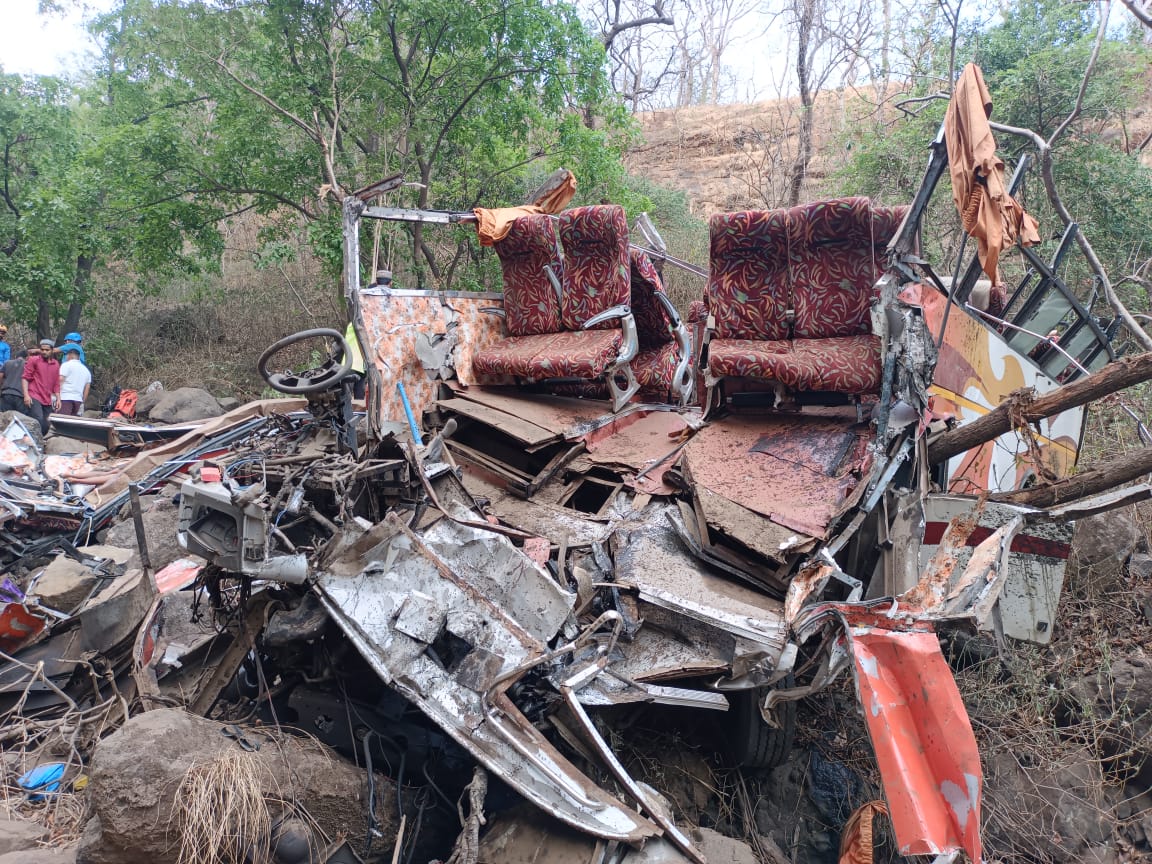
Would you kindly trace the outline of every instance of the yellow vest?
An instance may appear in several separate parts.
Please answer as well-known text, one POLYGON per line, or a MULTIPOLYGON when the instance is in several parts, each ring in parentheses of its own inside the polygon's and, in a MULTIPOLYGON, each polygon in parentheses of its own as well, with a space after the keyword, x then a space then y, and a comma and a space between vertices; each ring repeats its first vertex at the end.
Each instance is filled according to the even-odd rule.
POLYGON ((366 369, 360 344, 357 337, 353 323, 349 322, 345 334, 345 339, 351 351, 351 370, 363 375, 366 369))

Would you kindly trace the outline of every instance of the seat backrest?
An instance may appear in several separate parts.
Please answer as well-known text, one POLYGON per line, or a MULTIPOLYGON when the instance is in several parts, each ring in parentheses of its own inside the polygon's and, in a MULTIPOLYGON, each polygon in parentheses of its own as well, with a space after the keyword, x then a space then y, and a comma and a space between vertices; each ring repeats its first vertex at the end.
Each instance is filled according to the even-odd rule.
MULTIPOLYGON (((585 322, 594 316, 615 306, 629 303, 630 275, 628 248, 628 230, 624 209, 618 205, 598 205, 574 208, 559 215, 559 234, 564 253, 563 289, 561 303, 561 322, 565 330, 580 330, 585 322)), ((603 328, 620 327, 619 320, 604 323, 603 328)))
POLYGON ((560 332, 563 328, 561 323, 560 300, 554 287, 546 275, 545 266, 550 264, 558 279, 561 274, 562 264, 553 217, 543 214, 517 217, 505 238, 493 245, 500 260, 503 272, 505 323, 509 335, 534 335, 560 332))
POLYGON ((802 205, 788 211, 789 237, 792 256, 792 302, 795 315, 792 334, 796 338, 824 338, 865 334, 871 331, 870 307, 877 298, 875 285, 885 266, 884 253, 907 208, 874 208, 866 197, 851 197, 802 205))
POLYGON ((788 337, 787 311, 790 293, 786 210, 746 211, 713 215, 710 221, 710 270, 706 293, 707 310, 716 318, 716 337, 730 339, 783 339, 788 337))
POLYGON ((636 323, 639 349, 643 351, 658 348, 674 340, 663 305, 655 298, 657 293, 663 294, 664 290, 660 276, 647 254, 637 249, 629 249, 631 308, 636 323))

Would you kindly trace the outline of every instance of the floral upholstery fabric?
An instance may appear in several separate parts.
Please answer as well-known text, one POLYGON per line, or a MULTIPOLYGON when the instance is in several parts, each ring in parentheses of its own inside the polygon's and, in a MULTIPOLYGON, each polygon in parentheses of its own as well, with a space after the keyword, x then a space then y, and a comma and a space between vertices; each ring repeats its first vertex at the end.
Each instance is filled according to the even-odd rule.
POLYGON ((511 375, 535 381, 550 378, 570 377, 583 378, 598 378, 615 361, 621 347, 622 335, 619 330, 599 330, 510 337, 474 355, 472 359, 473 372, 483 375, 511 375))
POLYGON ((655 349, 673 341, 673 336, 663 307, 655 297, 656 293, 664 293, 663 285, 658 272, 647 255, 640 250, 629 249, 630 260, 631 308, 636 324, 640 352, 655 349))
MULTIPOLYGON (((565 210, 559 217, 559 234, 564 251, 565 261, 562 283, 561 321, 565 330, 580 330, 587 320, 615 306, 628 304, 630 283, 628 232, 624 209, 618 205, 596 205, 565 210)), ((619 320, 604 322, 602 328, 619 327, 619 320)))
POLYGON ((679 361, 675 343, 668 343, 659 347, 641 351, 631 363, 631 367, 642 391, 651 398, 657 398, 661 401, 667 400, 671 392, 672 378, 679 361))
POLYGON ((558 332, 562 329, 559 298, 545 271, 545 265, 551 265, 558 279, 562 271, 557 235, 552 217, 542 214, 518 217, 504 239, 494 244, 503 272, 505 323, 509 335, 531 335, 558 332))
POLYGON ((879 337, 869 335, 861 335, 813 340, 739 340, 715 339, 710 342, 708 360, 709 371, 713 377, 733 376, 757 378, 776 381, 789 389, 834 392, 856 395, 879 393, 882 374, 879 337))
POLYGON ((716 321, 715 336, 722 339, 750 339, 821 338, 867 334, 870 328, 869 308, 875 297, 874 286, 884 267, 884 251, 908 208, 873 208, 868 198, 854 197, 803 205, 787 210, 741 212, 714 216, 711 222, 711 269, 706 302, 716 321))
MULTIPOLYGON (((677 364, 676 347, 673 342, 659 348, 640 352, 630 365, 640 387, 633 401, 666 403, 670 401, 672 377, 677 364)), ((609 398, 608 386, 602 380, 558 384, 550 389, 558 395, 586 398, 601 399, 609 398)))
POLYGON ((727 339, 779 339, 788 337, 787 311, 789 307, 790 277, 787 210, 749 211, 713 215, 710 221, 710 272, 706 291, 708 309, 716 318, 716 337, 727 339))
POLYGON ((687 318, 689 324, 705 323, 708 315, 708 308, 705 300, 694 300, 690 303, 687 318))
POLYGON ((870 307, 877 298, 874 284, 882 273, 884 250, 899 223, 888 209, 876 214, 867 198, 855 197, 803 205, 788 211, 793 241, 793 307, 796 313, 791 335, 796 338, 824 338, 870 333, 870 307))

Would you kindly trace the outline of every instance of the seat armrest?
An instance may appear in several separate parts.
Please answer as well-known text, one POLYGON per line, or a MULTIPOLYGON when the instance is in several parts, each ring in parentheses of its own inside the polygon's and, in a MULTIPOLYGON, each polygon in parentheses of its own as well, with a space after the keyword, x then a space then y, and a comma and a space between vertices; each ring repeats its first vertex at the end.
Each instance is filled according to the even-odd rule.
POLYGON ((583 325, 581 329, 587 330, 614 318, 621 318, 630 317, 632 313, 630 307, 624 304, 615 306, 600 313, 587 320, 583 325))
POLYGON ((672 302, 665 293, 661 291, 657 291, 652 294, 660 303, 674 330, 682 326, 682 321, 678 312, 672 302))

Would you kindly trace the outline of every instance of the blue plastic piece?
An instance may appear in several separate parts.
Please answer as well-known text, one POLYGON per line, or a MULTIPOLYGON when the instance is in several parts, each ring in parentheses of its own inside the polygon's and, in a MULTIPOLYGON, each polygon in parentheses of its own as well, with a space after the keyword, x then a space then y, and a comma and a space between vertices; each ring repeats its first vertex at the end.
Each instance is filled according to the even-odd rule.
POLYGON ((30 770, 21 776, 17 782, 20 787, 33 793, 40 794, 29 794, 29 800, 33 802, 42 800, 47 796, 43 793, 54 793, 59 791, 62 779, 67 767, 66 763, 56 762, 40 765, 30 770))
POLYGON ((422 443, 422 439, 403 382, 397 380, 397 387, 404 410, 413 438, 415 444, 419 445, 422 443))

